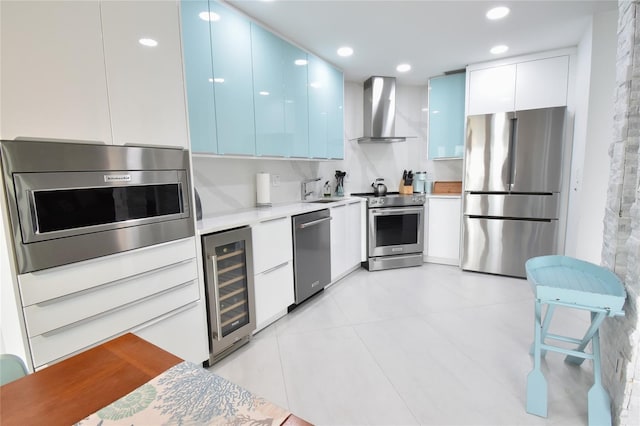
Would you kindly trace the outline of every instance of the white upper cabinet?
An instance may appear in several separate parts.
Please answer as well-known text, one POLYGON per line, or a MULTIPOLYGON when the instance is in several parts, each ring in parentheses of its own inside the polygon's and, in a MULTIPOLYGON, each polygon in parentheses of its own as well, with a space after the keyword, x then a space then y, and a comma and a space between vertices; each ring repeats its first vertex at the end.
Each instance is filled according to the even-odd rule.
POLYGON ((2 93, 0 107, 0 136, 4 139, 24 137, 67 139, 108 143, 112 141, 110 125, 100 19, 100 4, 96 1, 1 1, 0 6, 0 49, 2 56, 0 63, 0 85, 2 93))
POLYGON ((468 115, 484 114, 488 113, 504 111, 513 111, 515 99, 516 75, 516 64, 502 66, 471 71, 469 74, 469 102, 468 115))
POLYGON ((543 58, 513 58, 514 63, 494 66, 480 64, 468 67, 468 101, 467 115, 473 115, 561 106, 566 105, 567 101, 570 56, 566 54, 558 54, 543 58))
POLYGON ((181 53, 178 3, 174 1, 102 1, 101 7, 107 83, 113 131, 113 144, 139 144, 188 147, 185 99, 181 53), (150 39, 149 45, 140 44, 140 39, 150 39))
POLYGON ((566 105, 567 100, 569 62, 569 56, 559 56, 557 57, 519 63, 517 64, 515 94, 515 110, 521 110, 560 106, 566 105))

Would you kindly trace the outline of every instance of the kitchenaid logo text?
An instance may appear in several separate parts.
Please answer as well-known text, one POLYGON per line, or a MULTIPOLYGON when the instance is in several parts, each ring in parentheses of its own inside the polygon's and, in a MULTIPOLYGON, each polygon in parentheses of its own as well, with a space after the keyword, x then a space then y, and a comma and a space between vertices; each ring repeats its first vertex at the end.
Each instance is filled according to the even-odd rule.
POLYGON ((113 182, 130 182, 131 180, 131 175, 125 174, 127 175, 104 175, 104 181, 108 183, 113 182))

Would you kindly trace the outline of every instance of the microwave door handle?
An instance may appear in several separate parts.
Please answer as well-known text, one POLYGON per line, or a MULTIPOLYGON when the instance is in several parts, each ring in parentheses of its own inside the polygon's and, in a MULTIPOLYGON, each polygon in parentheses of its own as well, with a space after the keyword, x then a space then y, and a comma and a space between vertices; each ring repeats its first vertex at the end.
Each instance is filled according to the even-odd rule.
POLYGON ((35 199, 35 191, 27 190, 27 197, 29 201, 29 207, 31 219, 31 223, 34 235, 39 234, 38 218, 38 214, 35 199))
POLYGON ((219 283, 218 276, 217 259, 217 255, 211 255, 209 259, 211 263, 211 267, 213 282, 209 279, 207 283, 209 287, 209 294, 213 294, 214 300, 215 309, 214 311, 215 315, 213 315, 211 319, 215 322, 215 329, 213 337, 216 341, 222 339, 221 322, 220 306, 219 297, 219 291, 218 287, 219 283))

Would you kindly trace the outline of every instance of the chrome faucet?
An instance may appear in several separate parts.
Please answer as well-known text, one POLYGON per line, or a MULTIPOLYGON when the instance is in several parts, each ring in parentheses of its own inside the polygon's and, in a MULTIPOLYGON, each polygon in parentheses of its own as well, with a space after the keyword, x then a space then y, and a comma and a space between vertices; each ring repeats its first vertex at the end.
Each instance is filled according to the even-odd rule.
POLYGON ((316 177, 318 178, 307 179, 302 181, 301 184, 301 198, 303 201, 307 199, 307 195, 308 196, 314 193, 314 191, 307 191, 307 184, 314 182, 320 181, 322 177, 316 177))

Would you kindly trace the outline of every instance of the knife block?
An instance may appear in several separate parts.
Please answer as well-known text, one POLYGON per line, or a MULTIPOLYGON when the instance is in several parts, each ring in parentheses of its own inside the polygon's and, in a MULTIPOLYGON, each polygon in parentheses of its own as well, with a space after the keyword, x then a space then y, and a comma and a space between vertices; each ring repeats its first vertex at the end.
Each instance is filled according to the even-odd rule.
POLYGON ((411 185, 405 185, 405 184, 404 180, 401 180, 399 187, 399 193, 403 195, 413 194, 413 186, 411 185))

